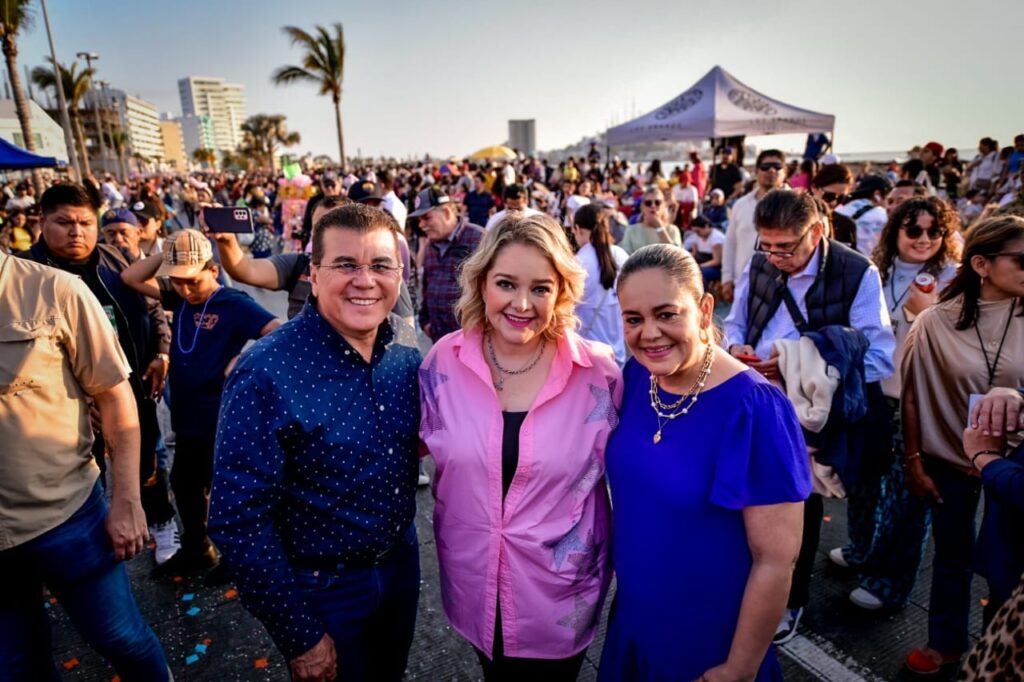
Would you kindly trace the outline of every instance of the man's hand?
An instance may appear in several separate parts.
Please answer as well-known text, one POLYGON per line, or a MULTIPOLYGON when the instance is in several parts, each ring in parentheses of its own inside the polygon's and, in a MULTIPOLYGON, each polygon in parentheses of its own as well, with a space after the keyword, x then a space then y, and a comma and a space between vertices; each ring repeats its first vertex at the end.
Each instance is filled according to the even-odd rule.
POLYGON ((301 655, 291 660, 289 664, 293 679, 299 682, 329 682, 335 679, 337 672, 336 652, 333 640, 327 633, 322 638, 313 648, 301 655))
POLYGON ((929 498, 938 504, 942 504, 943 501, 936 485, 931 477, 926 473, 920 456, 904 461, 905 475, 906 473, 905 486, 910 493, 918 497, 929 498))
POLYGON ((981 431, 983 435, 999 437, 1003 432, 1012 433, 1020 429, 1024 429, 1024 397, 1016 389, 996 387, 992 389, 978 402, 971 414, 969 421, 971 426, 981 431))
POLYGON ((150 398, 156 399, 162 393, 167 377, 169 366, 169 362, 166 355, 158 355, 151 361, 142 377, 143 382, 150 379, 150 398))
POLYGON ((735 357, 745 356, 750 357, 756 357, 756 351, 750 344, 734 344, 729 347, 730 354, 735 357))
POLYGON ((773 350, 772 357, 768 360, 757 363, 750 363, 749 366, 762 374, 767 380, 772 381, 781 382, 781 376, 779 370, 779 357, 778 352, 773 350))
POLYGON ((722 297, 723 301, 730 303, 733 302, 735 286, 733 282, 722 282, 721 287, 722 297))
POLYGON ((117 560, 128 560, 144 550, 145 543, 149 538, 145 515, 139 499, 130 500, 119 495, 115 492, 111 500, 110 509, 105 522, 106 531, 112 542, 117 560))
POLYGON ((217 233, 209 232, 208 235, 219 245, 229 245, 233 243, 237 245, 237 238, 235 234, 231 233, 217 233))

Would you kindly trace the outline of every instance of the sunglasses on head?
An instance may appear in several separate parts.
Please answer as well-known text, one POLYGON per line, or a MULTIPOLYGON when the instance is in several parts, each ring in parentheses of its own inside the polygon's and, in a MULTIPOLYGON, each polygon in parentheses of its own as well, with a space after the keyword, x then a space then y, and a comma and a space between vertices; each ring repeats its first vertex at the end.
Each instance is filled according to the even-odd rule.
POLYGON ((643 204, 647 207, 660 207, 664 203, 660 200, 644 200, 643 204))
MULTIPOLYGON (((917 225, 901 226, 901 228, 909 239, 914 240, 918 239, 926 232, 923 228, 917 225)), ((927 230, 928 239, 934 241, 945 237, 948 232, 942 228, 932 227, 927 230)))
POLYGON ((841 203, 845 200, 846 196, 845 194, 828 191, 822 191, 822 200, 828 204, 834 204, 841 203))
POLYGON ((784 168, 784 164, 780 162, 762 162, 758 167, 759 170, 765 172, 772 170, 781 170, 784 168))

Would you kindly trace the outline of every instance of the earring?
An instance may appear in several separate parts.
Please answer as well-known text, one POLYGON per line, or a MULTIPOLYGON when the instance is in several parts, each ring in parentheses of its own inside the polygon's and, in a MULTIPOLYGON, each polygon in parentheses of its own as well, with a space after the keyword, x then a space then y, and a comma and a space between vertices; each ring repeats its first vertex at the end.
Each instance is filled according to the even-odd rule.
POLYGON ((700 342, 706 345, 710 345, 710 336, 708 332, 707 328, 702 327, 699 332, 699 338, 700 342))

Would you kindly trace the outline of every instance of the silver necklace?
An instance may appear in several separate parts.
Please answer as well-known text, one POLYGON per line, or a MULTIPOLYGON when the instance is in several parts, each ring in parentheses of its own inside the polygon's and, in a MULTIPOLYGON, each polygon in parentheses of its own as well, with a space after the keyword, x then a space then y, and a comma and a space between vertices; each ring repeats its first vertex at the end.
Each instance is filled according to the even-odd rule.
POLYGON ((495 351, 491 336, 488 332, 485 336, 490 357, 495 367, 502 376, 498 380, 493 382, 494 386, 497 391, 503 391, 506 377, 511 376, 524 374, 535 367, 543 355, 546 348, 547 338, 542 336, 542 338, 539 350, 535 358, 528 364, 520 369, 510 370, 503 367, 498 360, 495 351))

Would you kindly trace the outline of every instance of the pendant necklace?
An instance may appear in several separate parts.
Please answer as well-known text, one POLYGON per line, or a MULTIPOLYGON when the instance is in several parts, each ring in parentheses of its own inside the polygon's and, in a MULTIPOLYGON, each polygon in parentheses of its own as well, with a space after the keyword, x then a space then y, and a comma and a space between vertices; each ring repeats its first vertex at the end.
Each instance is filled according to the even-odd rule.
POLYGON ((188 303, 184 299, 178 317, 177 345, 180 352, 185 355, 191 354, 194 350, 197 343, 199 332, 205 319, 207 308, 210 302, 219 292, 222 287, 219 287, 205 301, 198 321, 195 325, 195 330, 192 342, 190 346, 187 350, 182 346, 181 337, 181 333, 182 323, 184 318, 185 308, 188 303))
POLYGON ((495 388, 499 392, 503 391, 506 377, 524 374, 534 368, 542 357, 546 349, 547 337, 542 337, 540 346, 536 357, 528 364, 520 369, 512 370, 506 369, 499 363, 490 334, 485 334, 489 355, 493 364, 498 371, 500 378, 496 381, 492 381, 495 388))
POLYGON ((651 407, 655 411, 658 427, 652 441, 656 445, 661 442, 663 430, 668 423, 680 416, 687 414, 695 405, 710 373, 714 358, 714 352, 713 345, 709 344, 704 354, 702 365, 696 379, 688 392, 672 404, 665 404, 659 396, 657 377, 652 374, 650 378, 650 389, 651 407))

